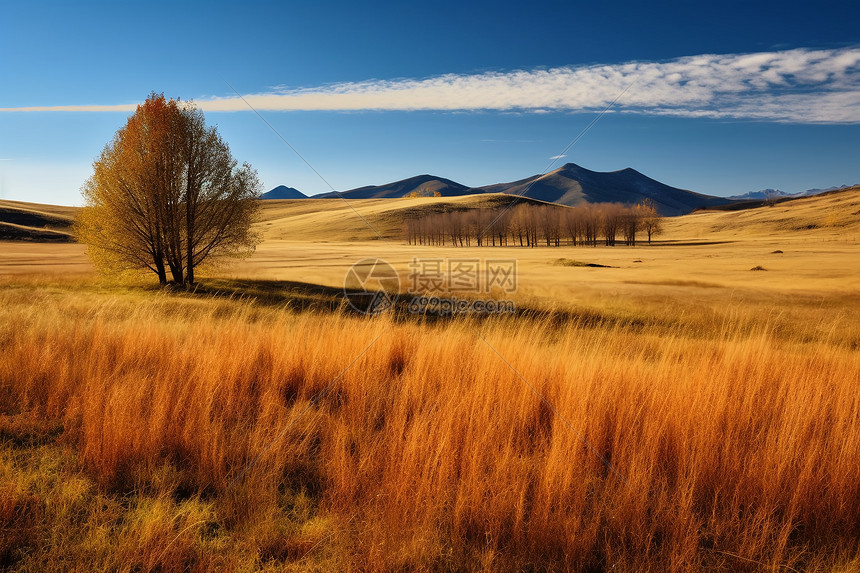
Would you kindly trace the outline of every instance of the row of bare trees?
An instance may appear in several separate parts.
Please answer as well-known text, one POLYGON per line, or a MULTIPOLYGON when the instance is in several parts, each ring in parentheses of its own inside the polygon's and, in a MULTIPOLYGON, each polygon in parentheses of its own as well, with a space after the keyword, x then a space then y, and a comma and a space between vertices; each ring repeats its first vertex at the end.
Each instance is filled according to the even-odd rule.
POLYGON ((648 242, 662 230, 661 217, 650 199, 632 207, 614 203, 589 204, 573 207, 551 205, 521 204, 511 208, 483 208, 428 214, 406 220, 403 231, 409 245, 462 246, 521 246, 525 247, 573 245, 596 246, 600 243, 614 247, 619 241, 634 247, 639 236, 646 235, 648 242))

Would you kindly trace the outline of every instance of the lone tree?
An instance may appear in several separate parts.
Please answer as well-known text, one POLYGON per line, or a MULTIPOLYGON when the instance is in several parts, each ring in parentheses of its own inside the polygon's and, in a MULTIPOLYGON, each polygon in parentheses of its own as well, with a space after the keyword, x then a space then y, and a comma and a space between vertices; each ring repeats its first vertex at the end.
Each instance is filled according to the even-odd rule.
POLYGON ((152 93, 106 146, 93 165, 94 172, 81 189, 86 203, 77 222, 77 236, 86 244, 94 264, 107 271, 149 270, 157 274, 160 284, 168 284, 168 272, 173 283, 188 285, 194 284, 196 268, 205 261, 224 256, 248 256, 260 240, 251 228, 259 203, 261 188, 256 172, 246 162, 239 166, 215 127, 206 127, 203 113, 191 104, 152 93))
POLYGON ((647 233, 648 243, 651 243, 652 237, 662 233, 663 230, 662 217, 657 210, 656 204, 651 198, 646 198, 640 204, 636 206, 641 221, 642 229, 647 233))

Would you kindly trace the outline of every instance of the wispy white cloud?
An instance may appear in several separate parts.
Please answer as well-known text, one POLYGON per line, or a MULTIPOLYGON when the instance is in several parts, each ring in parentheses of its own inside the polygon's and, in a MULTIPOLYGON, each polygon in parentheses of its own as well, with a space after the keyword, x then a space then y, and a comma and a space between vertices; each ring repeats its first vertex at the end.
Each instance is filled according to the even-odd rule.
POLYGON ((118 105, 73 105, 51 106, 39 106, 0 108, 0 112, 134 112, 138 104, 120 104, 118 105))
POLYGON ((562 154, 560 155, 556 155, 549 157, 549 159, 554 160, 561 159, 566 157, 566 155, 562 154))
MULTIPOLYGON (((600 110, 614 100, 626 87, 631 86, 613 108, 614 112, 691 117, 732 118, 803 123, 860 123, 860 48, 821 50, 800 49, 748 54, 690 56, 662 62, 642 62, 465 75, 452 74, 422 79, 373 80, 302 89, 275 89, 269 92, 246 95, 244 100, 234 96, 196 101, 201 110, 213 112, 246 111, 249 105, 260 111, 446 110, 451 111, 487 110, 532 112, 600 110)), ((97 105, 26 108, 0 108, 0 111, 133 111, 134 105, 97 105)))

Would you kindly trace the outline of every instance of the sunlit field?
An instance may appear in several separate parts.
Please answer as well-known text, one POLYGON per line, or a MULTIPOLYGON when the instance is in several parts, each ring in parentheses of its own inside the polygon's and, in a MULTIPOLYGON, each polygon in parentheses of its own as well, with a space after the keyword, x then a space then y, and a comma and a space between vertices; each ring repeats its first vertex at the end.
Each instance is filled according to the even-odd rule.
MULTIPOLYGON (((299 202, 272 202, 259 225, 265 239, 253 257, 231 267, 210 269, 196 292, 159 290, 149 281, 114 284, 94 275, 79 244, 1 243, 0 259, 0 566, 21 571, 251 571, 855 571, 860 569, 860 236, 856 219, 830 196, 746 212, 694 214, 669 221, 659 243, 629 247, 489 248, 409 247, 399 239, 397 217, 382 213, 401 200, 356 202, 384 238, 354 237, 346 215, 298 214, 299 202), (518 261, 517 313, 505 316, 434 319, 397 312, 366 318, 349 311, 340 291, 348 266, 369 255, 386 259, 400 272, 405 290, 412 257, 514 258, 518 261), (794 216, 814 222, 814 229, 783 228, 794 216)), ((858 194, 836 197, 857 209, 858 194)), ((439 200, 413 199, 419 208, 439 200)))

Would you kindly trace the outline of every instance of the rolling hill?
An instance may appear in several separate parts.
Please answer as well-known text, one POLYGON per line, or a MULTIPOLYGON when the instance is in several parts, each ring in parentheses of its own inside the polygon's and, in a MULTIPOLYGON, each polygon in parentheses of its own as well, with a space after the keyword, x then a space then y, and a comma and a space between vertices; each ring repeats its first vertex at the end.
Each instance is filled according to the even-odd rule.
POLYGON ((769 205, 750 201, 744 202, 744 207, 740 209, 718 207, 712 210, 696 212, 683 217, 673 218, 666 221, 666 235, 734 240, 739 237, 790 237, 811 240, 841 241, 856 242, 860 236, 860 185, 805 197, 790 197, 769 205))
POLYGON ((368 199, 356 202, 333 201, 314 197, 298 201, 267 201, 263 203, 257 226, 265 240, 282 240, 316 242, 384 240, 399 241, 402 237, 404 219, 427 214, 481 208, 503 208, 515 203, 540 203, 528 198, 519 199, 505 194, 480 194, 451 197, 420 197, 381 199, 368 199))
MULTIPOLYGON (((310 199, 298 201, 268 201, 264 203, 258 225, 265 240, 283 240, 307 242, 325 242, 379 240, 379 236, 363 221, 370 223, 387 240, 400 241, 404 219, 425 213, 469 209, 481 207, 498 208, 515 203, 542 203, 536 199, 514 197, 507 194, 486 193, 452 197, 431 197, 392 199, 376 199, 350 202, 310 199)), ((705 239, 733 240, 740 236, 775 237, 817 237, 822 236, 847 237, 854 241, 860 231, 860 186, 809 197, 795 198, 772 206, 750 206, 742 210, 705 210, 665 220, 666 233, 659 239, 678 240, 694 238, 705 239)))
MULTIPOLYGON (((404 219, 425 213, 469 209, 481 207, 500 208, 512 203, 541 202, 530 198, 516 198, 508 193, 484 193, 451 197, 424 197, 393 199, 373 199, 349 203, 311 198, 296 200, 269 200, 263 202, 257 226, 265 240, 324 242, 378 240, 379 236, 364 221, 368 222, 387 240, 400 241, 404 219)), ((801 198, 789 198, 770 206, 757 205, 752 201, 739 203, 738 208, 718 206, 681 217, 666 219, 666 239, 702 238, 732 240, 741 235, 767 236, 844 237, 854 241, 860 232, 860 186, 801 198)), ((0 241, 69 242, 74 240, 71 231, 78 208, 36 204, 11 201, 0 201, 0 241)))
MULTIPOLYGON (((664 231, 651 246, 582 248, 576 247, 472 251, 451 248, 407 246, 402 238, 403 219, 417 214, 484 207, 499 208, 513 202, 532 202, 501 193, 448 197, 377 199, 347 202, 315 199, 261 201, 260 217, 255 225, 263 240, 251 258, 229 266, 230 277, 304 281, 341 288, 348 266, 367 256, 381 256, 408 275, 408 264, 415 256, 487 256, 516 257, 523 266, 523 294, 556 297, 561 293, 570 300, 577 300, 589 283, 603 293, 609 271, 615 284, 632 296, 659 297, 655 289, 704 289, 712 284, 746 288, 752 279, 759 286, 780 291, 788 289, 819 293, 824 290, 859 293, 860 259, 860 187, 739 211, 706 210, 664 220, 664 231), (605 265, 612 269, 560 267, 548 264, 561 257, 605 265), (750 268, 760 265, 771 272, 750 274, 750 268), (378 230, 383 239, 367 226, 365 220, 378 230)), ((0 276, 33 272, 66 273, 93 272, 83 244, 39 242, 32 240, 0 241, 0 276)), ((0 202, 1 207, 48 214, 72 218, 77 209, 7 202, 0 202)))
POLYGON ((0 200, 0 240, 32 241, 43 242, 70 242, 74 241, 71 231, 78 208, 66 207, 11 201, 0 200))

